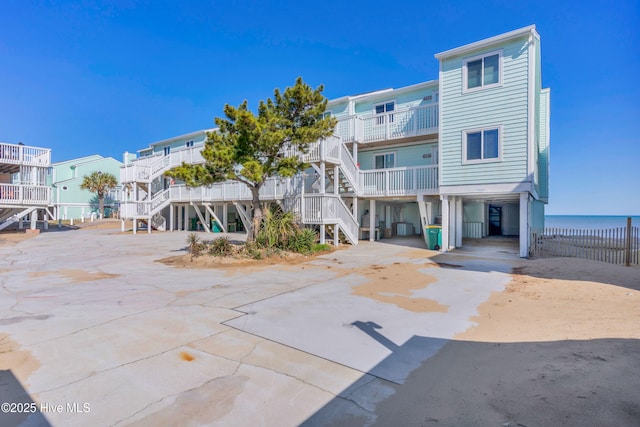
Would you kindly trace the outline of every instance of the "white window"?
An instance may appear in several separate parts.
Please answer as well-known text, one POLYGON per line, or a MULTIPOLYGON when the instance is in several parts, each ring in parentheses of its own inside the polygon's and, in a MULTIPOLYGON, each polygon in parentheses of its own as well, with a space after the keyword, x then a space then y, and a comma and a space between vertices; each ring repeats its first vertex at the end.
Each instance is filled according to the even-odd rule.
POLYGON ((163 152, 165 156, 169 155, 171 150, 171 147, 170 146, 166 146, 163 148, 163 152))
POLYGON ((463 63, 463 84, 464 92, 479 90, 485 88, 500 86, 502 82, 502 51, 497 51, 466 59, 463 63))
POLYGON ((385 117, 388 117, 388 122, 393 124, 393 114, 387 114, 392 113, 395 109, 395 101, 390 101, 375 105, 374 108, 375 115, 377 116, 376 120, 376 124, 380 125, 386 123, 385 117))
POLYGON ((194 141, 192 140, 188 140, 190 141, 186 141, 186 147, 193 147, 194 145, 194 141))
POLYGON ((501 145, 502 131, 501 127, 494 127, 492 128, 468 130, 463 132, 462 150, 463 154, 463 163, 472 163, 501 161, 501 145))
POLYGON ((332 112, 331 110, 327 110, 329 111, 325 111, 322 115, 323 120, 324 119, 326 118, 330 118, 332 116, 332 112))
POLYGON ((391 152, 389 153, 384 153, 378 154, 374 156, 374 166, 373 164, 374 169, 378 169, 393 168, 395 167, 395 152, 391 152))

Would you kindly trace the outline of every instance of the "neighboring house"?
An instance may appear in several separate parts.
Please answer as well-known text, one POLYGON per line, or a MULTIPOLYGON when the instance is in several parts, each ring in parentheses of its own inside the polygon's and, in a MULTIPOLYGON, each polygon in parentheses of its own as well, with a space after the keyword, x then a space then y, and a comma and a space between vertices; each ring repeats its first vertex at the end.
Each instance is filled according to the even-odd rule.
POLYGON ((51 198, 51 191, 46 182, 46 178, 50 165, 51 154, 50 149, 28 146, 21 144, 0 143, 0 230, 4 229, 17 222, 19 228, 23 228, 23 221, 28 218, 30 222, 31 229, 35 229, 38 218, 45 219, 52 216, 49 210, 51 198))
MULTIPOLYGON (((298 211, 304 223, 319 226, 323 242, 326 235, 344 238, 354 244, 364 236, 374 239, 377 232, 395 235, 420 234, 428 224, 442 224, 442 250, 461 247, 464 238, 480 238, 492 235, 519 236, 521 257, 528 256, 529 229, 544 225, 544 205, 548 202, 549 128, 549 91, 541 86, 540 40, 534 25, 524 28, 437 54, 440 65, 439 79, 397 89, 388 89, 330 100, 326 112, 338 120, 335 136, 317 143, 304 158, 314 167, 303 177, 270 180, 263 189, 261 198, 298 211)), ((212 217, 223 230, 236 229, 246 223, 251 195, 244 185, 236 182, 191 189, 163 178, 163 172, 184 162, 203 162, 200 152, 208 131, 200 131, 158 142, 139 152, 140 157, 121 168, 121 181, 131 189, 122 202, 123 218, 133 218, 144 221, 159 229, 180 230, 200 225, 209 231, 212 217)))
MULTIPOLYGON (((52 187, 52 202, 54 206, 56 219, 74 219, 87 218, 92 215, 99 216, 97 194, 80 188, 84 177, 98 171, 111 174, 118 178, 123 163, 110 157, 103 157, 97 154, 52 164, 50 173, 47 181, 52 187)), ((105 199, 105 216, 110 217, 117 213, 120 197, 121 187, 119 186, 109 192, 105 199)))

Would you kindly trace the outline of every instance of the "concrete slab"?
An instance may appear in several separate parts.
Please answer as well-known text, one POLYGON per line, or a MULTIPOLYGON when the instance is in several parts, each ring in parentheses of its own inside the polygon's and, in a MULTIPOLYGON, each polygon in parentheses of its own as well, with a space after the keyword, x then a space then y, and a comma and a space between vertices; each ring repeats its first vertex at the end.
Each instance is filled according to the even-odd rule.
MULTIPOLYGON (((395 304, 353 294, 354 288, 367 282, 368 278, 358 273, 357 267, 371 262, 370 255, 381 245, 372 244, 368 249, 349 252, 349 269, 346 274, 340 275, 341 264, 333 263, 335 276, 324 283, 239 307, 247 315, 224 322, 230 326, 278 342, 341 364, 401 384, 412 371, 433 354, 449 339, 471 326, 470 318, 477 314, 476 307, 487 299, 491 292, 501 291, 510 279, 509 275, 492 268, 485 272, 440 268, 426 259, 417 259, 398 250, 387 254, 384 262, 377 262, 381 266, 400 265, 402 269, 410 265, 425 265, 412 280, 424 284, 416 286, 408 298, 415 300, 431 300, 445 307, 444 312, 430 311, 414 312, 395 304), (421 341, 419 346, 406 345, 413 336, 428 337, 433 340, 421 341)), ((325 259, 314 263, 319 266, 332 265, 325 259)), ((510 266, 504 265, 501 269, 508 270, 510 266)), ((388 292, 393 295, 393 285, 388 292)))

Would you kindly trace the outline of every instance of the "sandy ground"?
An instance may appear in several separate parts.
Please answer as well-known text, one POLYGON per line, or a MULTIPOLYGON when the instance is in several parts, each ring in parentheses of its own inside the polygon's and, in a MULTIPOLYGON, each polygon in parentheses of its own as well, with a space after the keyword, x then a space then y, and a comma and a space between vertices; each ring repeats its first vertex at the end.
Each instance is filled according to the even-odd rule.
POLYGON ((504 292, 493 294, 485 304, 481 305, 479 315, 474 319, 479 325, 457 336, 461 340, 492 342, 508 342, 574 340, 585 340, 603 338, 627 338, 640 339, 640 269, 636 267, 626 267, 580 259, 556 258, 527 261, 514 268, 513 279, 504 292))

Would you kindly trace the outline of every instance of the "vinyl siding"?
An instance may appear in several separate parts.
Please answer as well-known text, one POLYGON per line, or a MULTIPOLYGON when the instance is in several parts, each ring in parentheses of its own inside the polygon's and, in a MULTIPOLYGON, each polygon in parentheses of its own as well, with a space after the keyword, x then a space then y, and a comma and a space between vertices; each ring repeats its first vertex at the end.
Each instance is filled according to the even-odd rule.
POLYGON ((388 101, 395 100, 395 111, 401 111, 422 105, 428 105, 435 102, 435 93, 438 89, 437 83, 434 85, 408 92, 398 94, 394 91, 390 91, 370 99, 359 102, 356 100, 354 112, 359 115, 366 116, 374 114, 374 106, 388 101), (430 96, 430 100, 423 99, 430 96))
POLYGON ((327 106, 327 111, 331 111, 333 117, 338 118, 347 117, 349 114, 348 106, 348 102, 347 101, 343 102, 342 102, 335 105, 331 105, 327 106))
POLYGON ((203 145, 207 138, 205 133, 193 137, 189 137, 181 138, 166 144, 159 145, 155 145, 152 147, 153 155, 164 154, 164 147, 170 146, 172 151, 179 149, 186 148, 186 142, 192 140, 194 141, 194 146, 198 146, 203 145))
POLYGON ((394 152, 396 155, 395 167, 402 167, 423 166, 432 164, 433 158, 423 158, 423 154, 432 154, 432 148, 437 147, 437 143, 431 143, 429 144, 422 144, 413 146, 399 147, 394 147, 392 146, 370 151, 358 151, 358 161, 362 170, 369 170, 374 169, 374 156, 380 154, 394 152))
POLYGON ((500 46, 495 46, 466 55, 443 60, 442 66, 440 130, 441 146, 441 186, 456 185, 510 183, 522 182, 528 179, 527 169, 528 71, 528 43, 525 37, 500 46), (502 86, 463 94, 462 68, 464 60, 469 57, 493 51, 503 49, 502 86), (463 164, 462 157, 463 131, 476 128, 485 128, 502 126, 502 135, 501 146, 502 160, 497 162, 474 164, 463 164))

